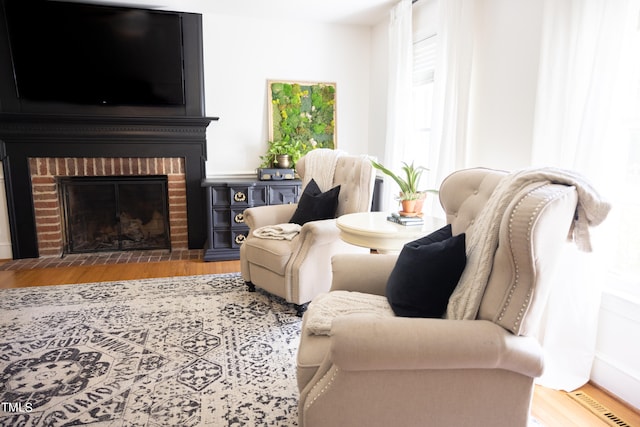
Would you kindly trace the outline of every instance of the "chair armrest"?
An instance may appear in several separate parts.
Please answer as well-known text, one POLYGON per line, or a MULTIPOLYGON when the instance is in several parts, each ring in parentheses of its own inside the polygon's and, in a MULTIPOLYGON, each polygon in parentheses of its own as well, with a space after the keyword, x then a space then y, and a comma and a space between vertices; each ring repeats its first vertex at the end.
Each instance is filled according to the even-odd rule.
POLYGON ((364 314, 354 314, 335 318, 332 325, 330 356, 331 361, 342 370, 351 371, 380 370, 499 369, 514 371, 532 377, 541 376, 543 368, 543 355, 541 347, 534 337, 516 336, 490 321, 474 320, 456 320, 390 317, 381 318, 364 314))
POLYGON ((387 281, 399 255, 395 254, 339 254, 332 257, 332 266, 333 278, 331 290, 341 290, 354 291, 379 295, 385 295, 387 281))
POLYGON ((283 204, 281 205, 272 205, 247 208, 244 212, 244 220, 251 230, 253 230, 264 226, 280 224, 289 222, 298 204, 283 204))
POLYGON ((335 219, 327 219, 325 220, 318 220, 305 223, 301 228, 299 238, 301 242, 301 245, 307 244, 318 245, 324 245, 336 241, 339 237, 339 229, 337 228, 335 219))
POLYGON ((300 234, 291 242, 296 246, 286 266, 285 274, 290 274, 292 283, 303 283, 305 284, 290 288, 287 300, 299 304, 307 303, 320 293, 327 292, 331 284, 331 258, 334 253, 345 250, 344 244, 339 237, 339 230, 335 223, 335 219, 329 219, 307 222, 301 227, 300 234))

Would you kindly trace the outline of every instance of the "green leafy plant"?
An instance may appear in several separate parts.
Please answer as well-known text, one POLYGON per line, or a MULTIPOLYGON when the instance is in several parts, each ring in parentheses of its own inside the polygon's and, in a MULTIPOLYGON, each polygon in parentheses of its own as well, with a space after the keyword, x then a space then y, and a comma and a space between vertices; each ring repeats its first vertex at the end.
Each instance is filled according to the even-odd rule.
POLYGON ((410 165, 405 162, 402 162, 402 169, 404 173, 404 178, 396 174, 381 164, 372 160, 372 165, 377 169, 389 176, 397 183, 401 191, 400 196, 400 200, 417 200, 423 197, 423 192, 430 192, 437 193, 437 190, 426 190, 422 191, 417 188, 423 173, 424 172, 429 170, 422 166, 414 166, 414 161, 410 165))
POLYGON ((303 144, 298 141, 287 141, 280 140, 276 141, 269 141, 267 153, 259 158, 263 161, 260 167, 266 168, 277 164, 277 155, 288 155, 291 163, 291 168, 295 167, 295 164, 305 152, 303 144))

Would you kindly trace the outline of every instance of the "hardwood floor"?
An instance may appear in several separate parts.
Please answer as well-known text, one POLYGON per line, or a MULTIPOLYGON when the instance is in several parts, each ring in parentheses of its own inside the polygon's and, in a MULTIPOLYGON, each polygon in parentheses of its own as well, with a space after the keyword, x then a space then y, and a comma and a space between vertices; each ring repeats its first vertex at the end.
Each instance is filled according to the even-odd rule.
POLYGON ((71 266, 67 267, 0 271, 0 289, 23 287, 82 283, 164 277, 227 273, 240 271, 239 261, 205 262, 201 260, 179 260, 158 262, 71 266))
POLYGON ((587 426, 600 427, 612 426, 631 427, 640 427, 640 413, 621 402, 593 384, 589 383, 577 390, 586 394, 597 401, 622 420, 617 423, 604 421, 586 409, 565 392, 536 386, 532 406, 532 415, 545 427, 583 427, 587 426))
MULTIPOLYGON (((200 260, 179 260, 158 262, 80 266, 0 271, 0 289, 5 289, 34 286, 39 286, 150 278, 238 272, 240 268, 239 261, 207 262, 200 260)), ((640 427, 640 413, 625 405, 594 385, 588 384, 579 389, 616 414, 625 424, 614 424, 603 421, 570 397, 567 393, 536 386, 533 402, 532 415, 545 427, 583 427, 587 426, 602 427, 615 425, 640 427)))

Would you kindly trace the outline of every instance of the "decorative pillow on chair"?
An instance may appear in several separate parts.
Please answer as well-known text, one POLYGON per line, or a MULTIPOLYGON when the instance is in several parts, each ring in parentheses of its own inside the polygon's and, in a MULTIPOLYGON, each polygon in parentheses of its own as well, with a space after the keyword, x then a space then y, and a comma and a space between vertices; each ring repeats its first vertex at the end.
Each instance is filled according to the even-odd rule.
POLYGON ((289 222, 301 225, 311 221, 335 218, 338 205, 338 198, 340 190, 340 185, 337 186, 323 193, 313 178, 305 188, 299 200, 297 208, 289 222))
POLYGON ((452 236, 451 224, 444 227, 427 236, 406 244, 402 250, 387 282, 386 295, 395 315, 409 317, 423 317, 440 318, 445 313, 449 298, 455 288, 466 265, 465 234, 452 236))

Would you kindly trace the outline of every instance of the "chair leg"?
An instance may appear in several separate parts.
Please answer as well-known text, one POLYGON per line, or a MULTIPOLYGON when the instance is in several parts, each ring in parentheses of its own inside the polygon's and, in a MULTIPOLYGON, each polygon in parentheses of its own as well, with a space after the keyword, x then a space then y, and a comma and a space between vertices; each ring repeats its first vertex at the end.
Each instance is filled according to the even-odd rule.
POLYGON ((248 292, 255 292, 256 288, 254 284, 253 283, 249 281, 250 282, 245 282, 246 285, 248 289, 248 292))
POLYGON ((296 309, 296 314, 298 317, 302 317, 305 311, 307 310, 308 306, 309 303, 299 305, 297 304, 294 305, 296 309))

